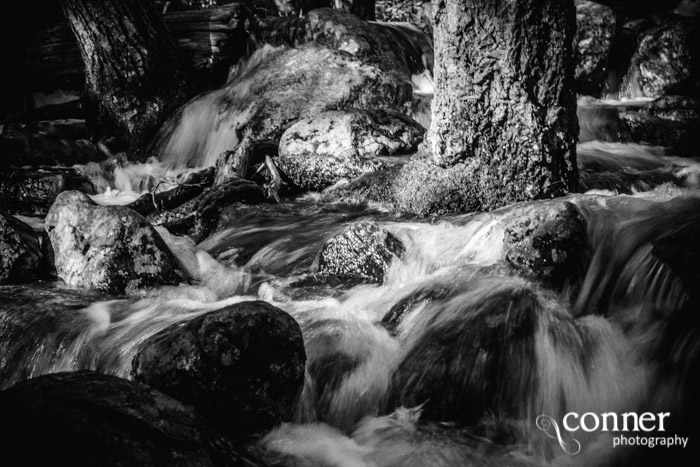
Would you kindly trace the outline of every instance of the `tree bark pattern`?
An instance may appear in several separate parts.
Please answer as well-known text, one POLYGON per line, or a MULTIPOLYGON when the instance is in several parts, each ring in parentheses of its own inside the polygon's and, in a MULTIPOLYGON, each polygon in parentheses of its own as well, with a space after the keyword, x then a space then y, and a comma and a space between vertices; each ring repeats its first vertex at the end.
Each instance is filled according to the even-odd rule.
POLYGON ((132 149, 143 146, 166 116, 185 99, 184 81, 179 69, 174 48, 162 19, 152 2, 136 0, 61 0, 63 8, 76 36, 86 68, 86 96, 89 110, 95 113, 94 126, 100 137, 104 132, 117 134, 132 149))
POLYGON ((489 209, 515 201, 559 195, 577 187, 575 144, 578 130, 575 95, 573 89, 574 69, 572 46, 575 29, 575 11, 573 0, 434 0, 435 82, 432 123, 426 140, 434 161, 443 168, 464 162, 472 173, 474 188, 479 195, 482 208, 489 209))

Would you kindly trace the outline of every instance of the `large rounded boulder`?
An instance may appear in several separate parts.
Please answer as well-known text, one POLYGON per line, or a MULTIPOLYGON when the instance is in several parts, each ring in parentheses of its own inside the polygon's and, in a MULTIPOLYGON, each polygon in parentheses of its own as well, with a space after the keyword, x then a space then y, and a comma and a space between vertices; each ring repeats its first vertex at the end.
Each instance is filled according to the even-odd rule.
POLYGON ((135 292, 139 289, 162 285, 179 283, 182 279, 176 260, 160 236, 144 217, 132 210, 122 206, 100 206, 83 193, 75 191, 68 191, 60 194, 47 214, 46 227, 54 252, 55 264, 58 276, 69 285, 96 289, 111 293, 135 292))
POLYGON ((242 466, 253 467, 259 464, 238 454, 232 445, 209 428, 192 408, 144 385, 115 377, 86 371, 71 373, 57 373, 28 380, 0 393, 0 448, 3 465, 68 465, 78 467, 99 466, 142 466, 146 467, 187 466, 242 466))
POLYGON ((132 377, 197 408, 209 421, 227 433, 250 433, 265 430, 281 422, 290 420, 299 398, 304 381, 305 354, 302 333, 296 321, 285 312, 264 302, 257 301, 239 303, 201 316, 187 322, 171 326, 151 337, 142 344, 133 362, 132 377))
POLYGON ((38 272, 42 259, 42 255, 38 237, 30 227, 7 213, 0 211, 0 284, 30 281, 38 276, 38 272))
POLYGON ((397 111, 377 110, 348 110, 346 111, 330 111, 304 119, 291 126, 282 136, 279 147, 279 155, 277 160, 281 168, 297 186, 307 189, 320 190, 329 186, 344 178, 355 178, 365 173, 376 170, 384 165, 376 156, 388 156, 415 152, 426 130, 411 118, 397 111))

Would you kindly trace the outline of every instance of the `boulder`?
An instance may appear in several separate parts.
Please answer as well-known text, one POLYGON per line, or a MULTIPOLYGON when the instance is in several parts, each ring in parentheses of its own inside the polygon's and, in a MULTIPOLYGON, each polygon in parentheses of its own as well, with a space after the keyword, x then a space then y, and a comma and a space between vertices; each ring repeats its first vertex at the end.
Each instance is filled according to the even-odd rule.
POLYGON ((403 255, 405 248, 401 241, 377 223, 366 221, 350 225, 343 231, 329 240, 324 246, 318 257, 318 269, 320 273, 368 283, 379 283, 383 282, 392 260, 403 255))
POLYGON ((592 1, 582 0, 576 0, 576 7, 577 27, 574 41, 576 90, 580 94, 599 96, 606 77, 609 57, 617 26, 617 20, 611 8, 592 1))
MULTIPOLYGON (((412 85, 409 78, 397 70, 386 70, 374 64, 368 64, 350 54, 310 44, 296 49, 266 46, 256 51, 227 87, 194 100, 183 110, 181 119, 162 143, 162 151, 174 165, 213 165, 223 151, 236 149, 236 145, 249 145, 251 141, 279 139, 287 128, 299 120, 331 109, 365 108, 383 108, 401 110, 411 101, 412 85), (196 132, 191 131, 192 126, 198 128, 196 132)), ((230 162, 236 165, 228 173, 236 173, 248 163, 233 157, 230 162)), ((241 151, 251 154, 255 151, 241 151)))
POLYGON ((263 301, 239 303, 201 316, 184 323, 173 325, 147 339, 141 346, 133 362, 132 377, 197 408, 213 424, 228 433, 252 433, 264 430, 291 418, 302 389, 306 359, 301 331, 295 320, 285 312, 263 301))
POLYGON ((556 370, 549 369, 557 381, 542 380, 538 375, 549 374, 539 368, 550 363, 540 358, 537 347, 544 338, 563 366, 585 356, 587 349, 581 348, 581 338, 571 316, 551 308, 522 280, 498 277, 463 282, 462 293, 452 298, 435 303, 423 310, 404 340, 404 355, 393 377, 394 391, 390 407, 415 407, 423 403, 423 419, 472 425, 484 417, 523 419, 531 411, 541 410, 543 404, 556 407, 556 403, 568 403, 562 396, 563 389, 556 370), (547 395, 538 397, 540 391, 547 395))
POLYGON ((215 433, 192 408, 147 386, 115 377, 86 371, 71 373, 57 373, 28 380, 0 393, 0 447, 5 465, 69 465, 77 467, 99 466, 146 466, 150 467, 183 466, 239 466, 253 467, 260 464, 238 453, 231 443, 215 433))
POLYGON ((354 14, 338 9, 320 8, 309 11, 304 17, 270 18, 254 18, 251 25, 252 34, 256 42, 297 47, 303 44, 313 43, 321 47, 344 52, 366 64, 376 65, 385 71, 399 71, 407 77, 427 69, 432 72, 433 54, 432 34, 423 31, 414 25, 406 23, 384 23, 363 21, 354 14))
POLYGON ((175 259, 159 235, 143 216, 124 206, 99 206, 83 193, 75 191, 66 191, 59 195, 46 216, 46 228, 53 248, 57 275, 69 285, 96 289, 111 293, 131 293, 143 288, 179 283, 182 278, 175 259))
POLYGON ((537 278, 551 284, 560 285, 570 282, 585 273, 585 267, 591 254, 587 234, 586 223, 577 207, 572 203, 565 201, 554 201, 550 202, 530 204, 516 209, 501 220, 505 227, 504 248, 506 261, 527 277, 537 278))
POLYGON ((0 175, 0 207, 10 212, 31 216, 45 216, 51 206, 60 192, 70 190, 76 190, 95 195, 95 188, 88 178, 81 174, 76 169, 60 167, 50 167, 48 168, 17 168, 5 170, 0 175))
POLYGON ((697 26, 691 26, 679 20, 668 20, 656 26, 643 31, 639 40, 629 68, 623 80, 621 92, 621 97, 635 98, 640 97, 658 97, 676 94, 682 94, 693 95, 697 93, 700 82, 698 75, 698 30, 697 26))
POLYGON ((6 212, 0 211, 0 284, 31 281, 39 276, 39 267, 42 261, 42 251, 38 237, 30 227, 6 212))
POLYGON ((307 189, 320 190, 329 186, 344 178, 355 178, 365 173, 376 170, 386 164, 374 157, 414 152, 422 140, 425 129, 419 124, 400 112, 381 110, 348 110, 346 111, 329 111, 300 121, 291 126, 281 137, 277 161, 280 167, 297 186, 307 189))

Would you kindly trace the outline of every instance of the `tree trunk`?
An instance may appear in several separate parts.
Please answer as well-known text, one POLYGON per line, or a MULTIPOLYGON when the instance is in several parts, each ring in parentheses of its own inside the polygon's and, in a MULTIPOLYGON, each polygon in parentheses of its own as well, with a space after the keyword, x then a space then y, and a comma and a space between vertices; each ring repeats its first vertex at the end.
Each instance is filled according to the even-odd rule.
POLYGON ((433 2, 435 54, 435 97, 432 104, 432 122, 426 139, 434 163, 444 168, 461 162, 467 167, 480 208, 490 209, 517 201, 560 195, 577 187, 575 144, 578 132, 575 95, 573 90, 574 72, 572 45, 575 28, 575 12, 573 0, 442 0, 433 2))
POLYGON ((174 48, 162 19, 151 1, 133 0, 61 0, 61 4, 76 36, 86 68, 86 81, 85 100, 88 113, 88 122, 96 136, 102 138, 114 135, 117 149, 128 148, 132 151, 142 148, 164 120, 186 97, 183 77, 178 65, 174 48))

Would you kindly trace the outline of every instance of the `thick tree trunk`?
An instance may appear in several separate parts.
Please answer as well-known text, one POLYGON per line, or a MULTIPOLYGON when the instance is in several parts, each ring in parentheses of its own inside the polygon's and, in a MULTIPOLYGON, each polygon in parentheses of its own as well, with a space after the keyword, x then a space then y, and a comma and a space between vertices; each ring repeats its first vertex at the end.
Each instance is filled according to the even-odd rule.
POLYGON ((432 104, 432 123, 427 136, 427 143, 435 163, 442 167, 451 167, 458 163, 466 164, 481 209, 490 209, 516 201, 560 195, 577 187, 575 146, 578 130, 575 95, 573 90, 574 70, 572 45, 575 28, 575 12, 573 0, 437 0, 433 2, 435 54, 435 97, 432 104))
POLYGON ((144 145, 163 121, 185 98, 184 80, 179 68, 174 49, 162 19, 151 1, 133 0, 61 0, 61 4, 76 36, 86 68, 86 99, 89 122, 98 137, 116 136, 117 142, 133 151, 144 145))

